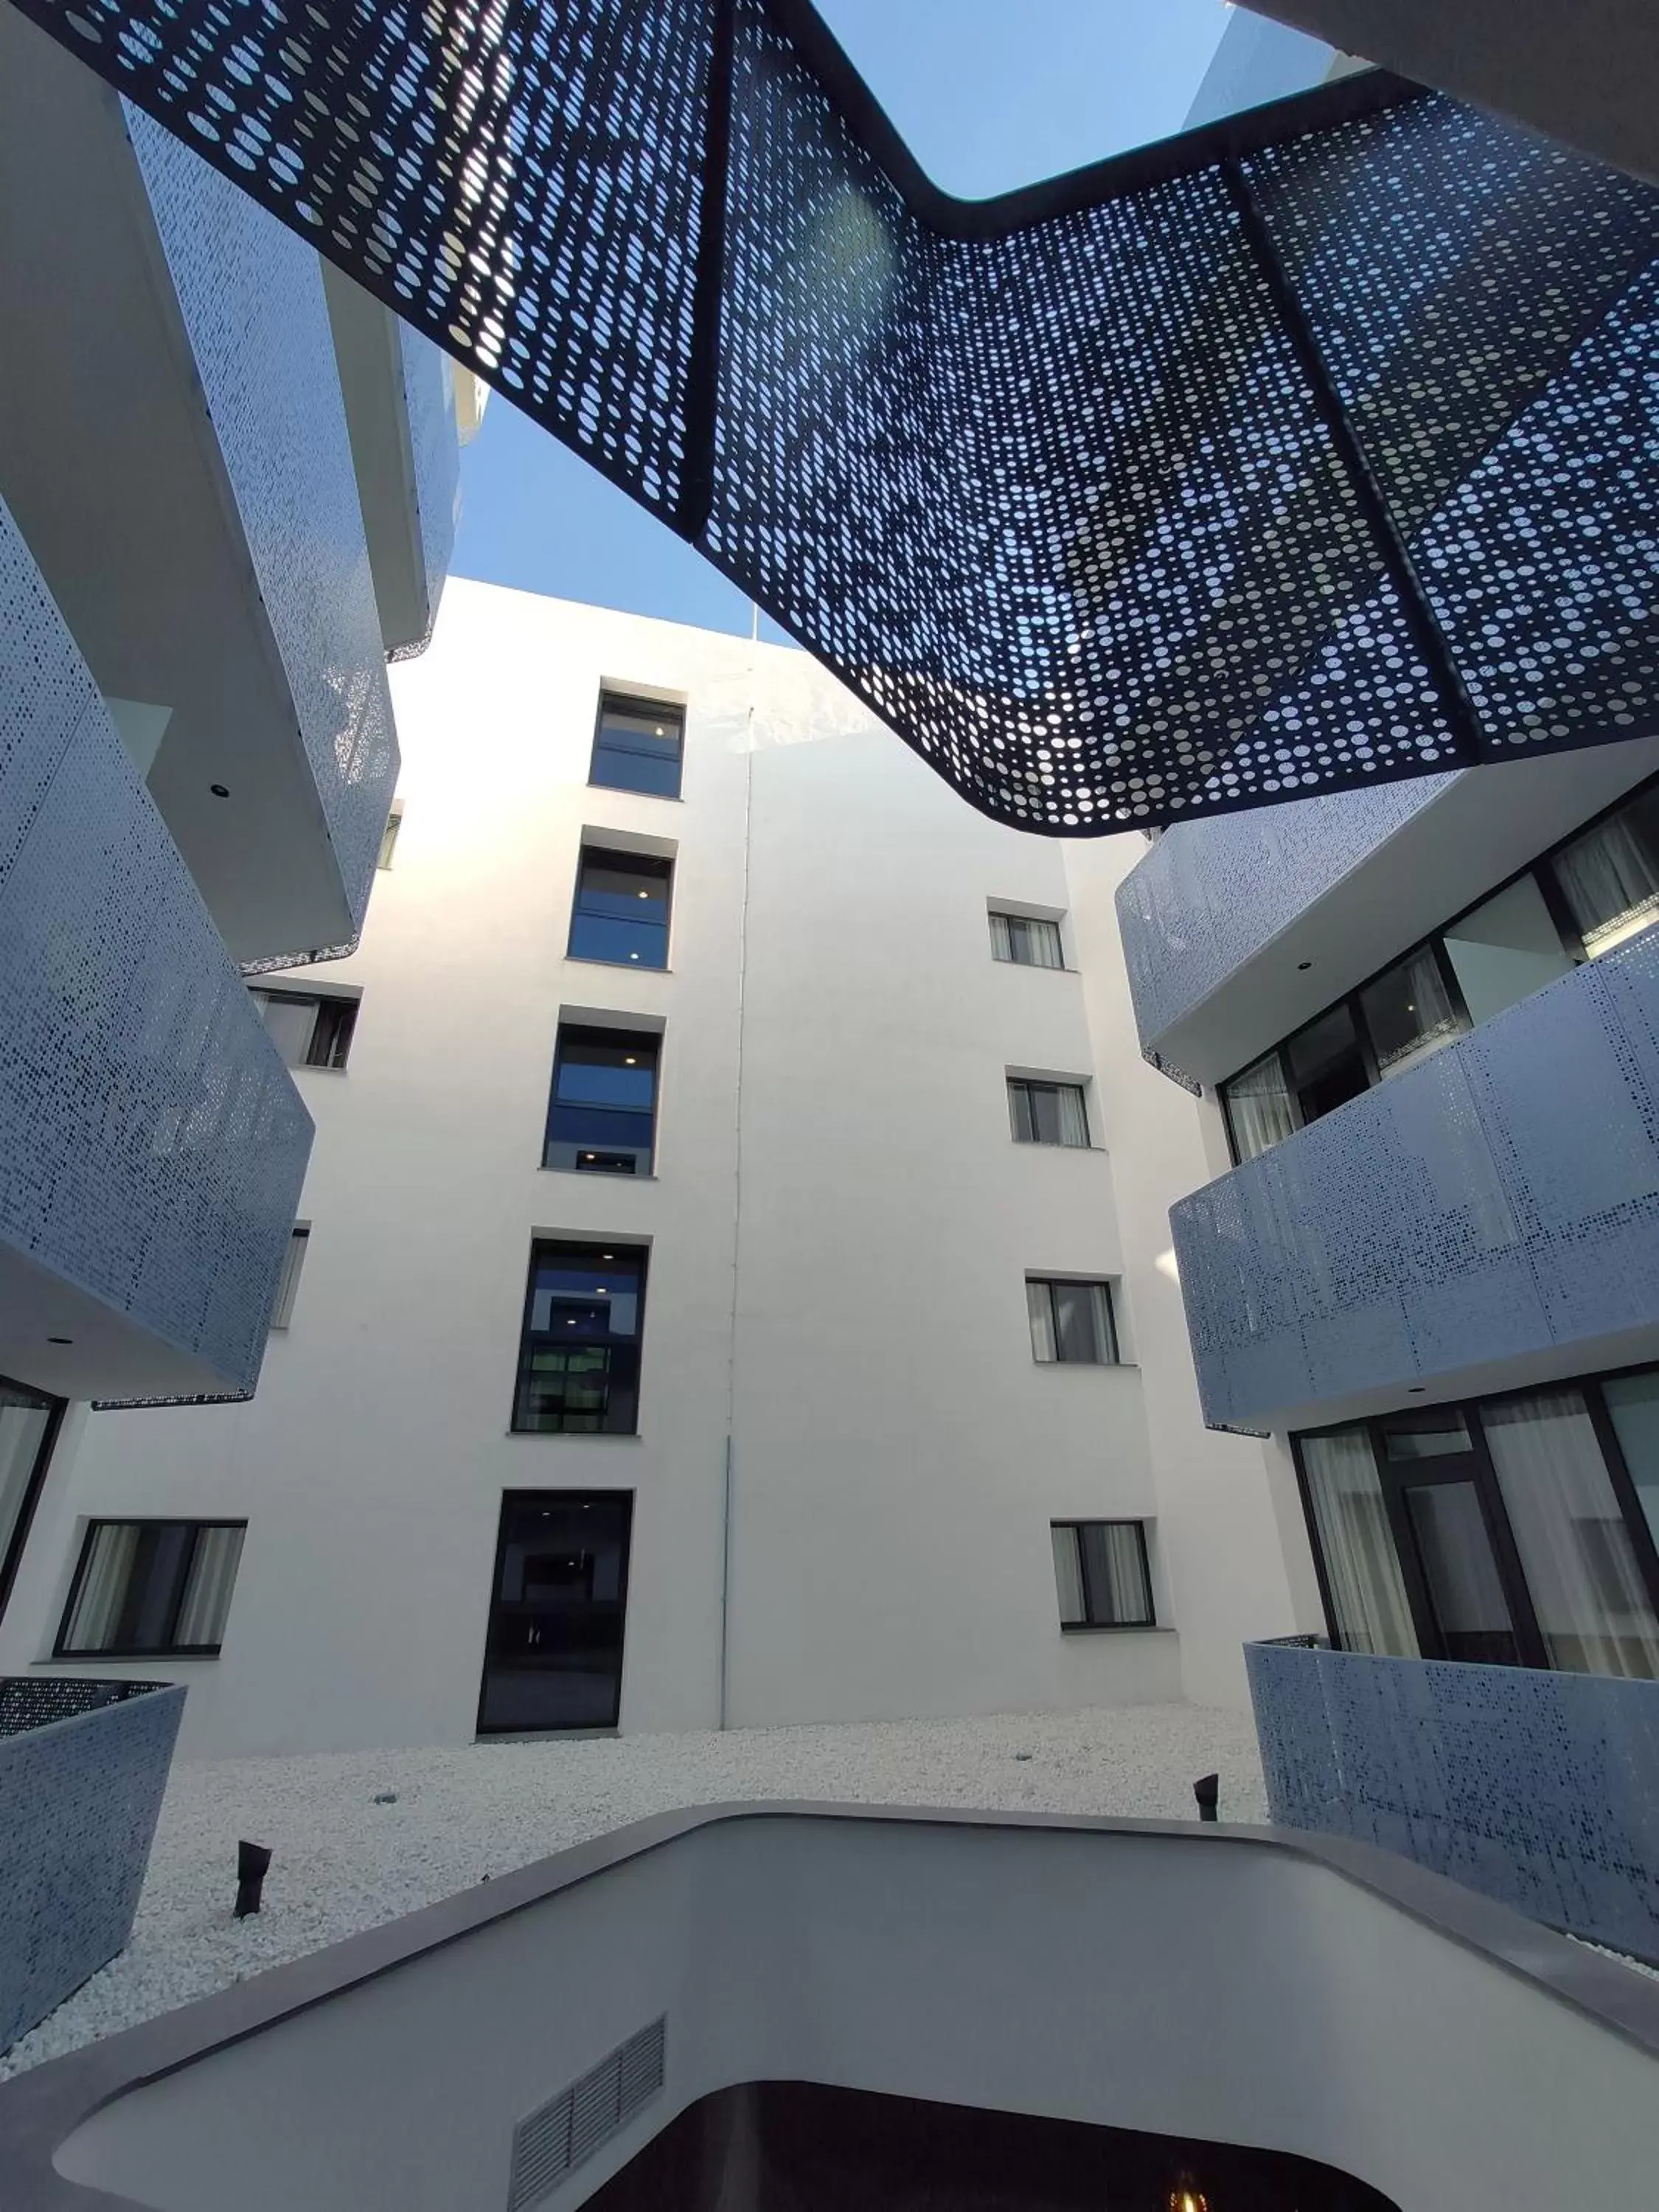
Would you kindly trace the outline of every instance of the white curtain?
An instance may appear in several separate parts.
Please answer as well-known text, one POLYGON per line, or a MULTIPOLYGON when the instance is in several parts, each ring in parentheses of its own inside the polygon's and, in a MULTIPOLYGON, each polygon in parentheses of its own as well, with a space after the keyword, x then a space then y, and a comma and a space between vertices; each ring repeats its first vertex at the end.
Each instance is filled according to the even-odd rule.
POLYGON ((1386 1515, 1381 1486, 1368 1435, 1361 1428, 1302 1438, 1301 1452, 1318 1540, 1342 1647, 1373 1656, 1418 1656, 1419 1650, 1386 1515))
MULTIPOLYGON (((1399 1012, 1413 1025, 1410 1034, 1387 1051, 1378 1050, 1379 1074, 1386 1077, 1399 1073, 1464 1032, 1465 1024, 1454 1006, 1433 952, 1425 946, 1371 991, 1406 994, 1399 1012)), ((1369 1003, 1373 992, 1361 994, 1374 1037, 1377 1026, 1370 1018, 1369 1003)))
POLYGON ((1073 1526, 1053 1526, 1051 1532, 1061 1625, 1079 1625, 1087 1620, 1077 1530, 1073 1526))
POLYGON ((1279 1056, 1275 1052, 1246 1070, 1225 1086, 1225 1098, 1236 1146, 1241 1161, 1251 1160, 1295 1132, 1298 1125, 1294 1104, 1285 1082, 1279 1056))
POLYGON ((1482 1409, 1481 1420, 1532 1601, 1553 1665, 1564 1669, 1646 1679, 1659 1676, 1659 1628, 1583 1399, 1577 1389, 1561 1388, 1482 1409))
POLYGON ((1080 1532, 1091 1620, 1096 1623, 1123 1626, 1143 1625, 1150 1620, 1150 1602, 1143 1565, 1138 1524, 1128 1522, 1092 1522, 1084 1524, 1080 1532))
POLYGON ((139 1540, 139 1528, 132 1523, 103 1523, 94 1526, 88 1539, 87 1556, 75 1607, 64 1642, 66 1652, 96 1652, 108 1647, 113 1641, 139 1540))
POLYGON ((989 917, 994 957, 1000 961, 1055 969, 1063 966, 1059 926, 1052 921, 992 913, 989 917))
POLYGON ((1054 1329, 1053 1301, 1049 1285, 1045 1281, 1027 1281, 1028 1310, 1034 1358, 1040 1363, 1054 1363, 1059 1357, 1054 1329))
POLYGON ((1088 1147, 1090 1137, 1083 1088, 1074 1085, 1059 1085, 1057 1089, 1058 1111, 1058 1140, 1061 1145, 1074 1147, 1088 1147))
POLYGON ((1628 817, 1619 817, 1601 826, 1555 856, 1552 865, 1589 952, 1606 950, 1659 915, 1659 878, 1645 841, 1628 817))
POLYGON ((201 1528, 198 1531, 173 1638, 175 1645, 184 1647, 216 1646, 221 1644, 246 1532, 242 1525, 201 1528))

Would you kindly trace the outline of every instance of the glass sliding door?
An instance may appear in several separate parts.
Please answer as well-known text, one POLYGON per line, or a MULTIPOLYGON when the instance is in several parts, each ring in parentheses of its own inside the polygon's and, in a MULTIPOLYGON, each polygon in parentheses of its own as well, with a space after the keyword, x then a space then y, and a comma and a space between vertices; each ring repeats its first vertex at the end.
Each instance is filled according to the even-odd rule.
POLYGON ((1368 1430, 1361 1424, 1350 1429, 1303 1437, 1300 1443, 1303 1474, 1336 1639, 1344 1650, 1376 1656, 1419 1656, 1410 1606, 1389 1528, 1382 1490, 1368 1430))
POLYGON ((1440 1480, 1402 1485, 1402 1501, 1425 1586, 1439 1656, 1468 1663, 1514 1665, 1522 1663, 1520 1643, 1474 1482, 1469 1480, 1440 1480))
POLYGON ((479 1735, 612 1728, 618 1720, 633 1500, 629 1492, 514 1492, 503 1499, 478 1719, 479 1735))

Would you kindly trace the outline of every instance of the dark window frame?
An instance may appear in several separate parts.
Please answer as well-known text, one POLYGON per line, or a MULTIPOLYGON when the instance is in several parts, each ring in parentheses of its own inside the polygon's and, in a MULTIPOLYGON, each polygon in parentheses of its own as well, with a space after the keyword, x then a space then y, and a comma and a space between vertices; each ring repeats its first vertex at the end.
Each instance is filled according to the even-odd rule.
MULTIPOLYGON (((227 1528, 241 1529, 245 1540, 250 1522, 244 1517, 222 1516, 204 1519, 173 1516, 91 1516, 86 1523, 78 1559, 54 1641, 53 1658, 72 1661, 218 1657, 222 1652, 222 1641, 210 1644, 183 1645, 173 1640, 195 1555, 196 1540, 204 1530, 227 1528), (66 1641, 90 1563, 95 1534, 105 1527, 136 1527, 143 1528, 184 1528, 191 1532, 192 1540, 176 1577, 167 1607, 167 1640, 158 1644, 69 1648, 66 1641)), ((236 1572, 240 1580, 240 1558, 236 1572)))
MULTIPOLYGON (((625 1174, 638 1181, 655 1176, 664 1034, 661 1030, 631 1030, 561 1017, 556 1027, 547 1113, 544 1126, 541 1166, 544 1172, 625 1174), (608 1148, 613 1153, 645 1152, 644 1166, 613 1167, 600 1164, 608 1150, 604 1145, 592 1147, 595 1157, 587 1165, 580 1162, 568 1168, 550 1161, 548 1156, 556 1141, 552 1133, 553 1119, 559 1108, 574 1103, 559 1099, 558 1087, 568 1035, 601 1040, 617 1049, 631 1045, 649 1054, 652 1068, 649 1144, 643 1147, 617 1146, 608 1148)), ((639 1111, 629 1109, 595 1107, 586 1109, 596 1113, 639 1111)))
POLYGON ((635 1325, 632 1336, 585 1340, 633 1348, 633 1423, 627 1428, 573 1429, 520 1424, 520 1411, 526 1384, 528 1356, 535 1334, 532 1329, 538 1268, 542 1253, 560 1251, 592 1253, 604 1262, 603 1237, 586 1231, 565 1235, 536 1235, 531 1243, 508 1425, 509 1435, 592 1437, 637 1437, 643 1376, 643 1346, 651 1248, 636 1232, 611 1239, 612 1265, 619 1255, 629 1255, 623 1264, 637 1264, 638 1285, 635 1325))
POLYGON ((611 1731, 619 1726, 622 1686, 625 1666, 627 1626, 637 1494, 633 1488, 569 1490, 514 1486, 501 1492, 486 1625, 486 1648, 481 1669, 475 1723, 475 1737, 480 1740, 510 1740, 515 1735, 560 1735, 611 1731), (485 1727, 484 1716, 491 1657, 488 1634, 495 1613, 507 1545, 508 1510, 512 1505, 549 1498, 575 1505, 625 1503, 626 1534, 622 1550, 619 1595, 616 1602, 621 1615, 621 1637, 615 1676, 615 1693, 611 1718, 605 1723, 580 1724, 573 1728, 522 1730, 485 1727))
POLYGON ((1006 1080, 1009 1107, 1012 1139, 1015 1144, 1040 1146, 1050 1149, 1095 1150, 1093 1128, 1089 1107, 1089 1085, 1088 1080, 1007 1075, 1006 1080), (1062 1137, 1047 1139, 1036 1135, 1026 1136, 1020 1134, 1014 1109, 1015 1092, 1027 1093, 1027 1118, 1035 1131, 1036 1118, 1028 1095, 1033 1091, 1075 1092, 1079 1103, 1085 1134, 1080 1144, 1070 1144, 1062 1137))
POLYGON ((1228 1094, 1231 1085, 1269 1058, 1277 1059, 1280 1078, 1297 1112, 1297 1131, 1311 1125, 1302 1120, 1285 1058, 1285 1048, 1328 1016, 1346 1007, 1353 1022, 1366 1067, 1368 1089, 1378 1088, 1383 1081, 1359 1001, 1360 996, 1416 952, 1425 948, 1433 953, 1449 1000, 1466 1024, 1465 1034, 1474 1028, 1443 940, 1462 923, 1489 902, 1529 877, 1533 880, 1560 939, 1563 956, 1575 966, 1584 966, 1591 959, 1550 864, 1557 854, 1608 822, 1640 799, 1659 788, 1659 773, 1639 782, 1458 910, 1267 1048, 1257 1053, 1215 1085, 1233 1166, 1249 1164, 1239 1147, 1228 1094))
POLYGON ((397 844, 400 835, 404 810, 402 800, 394 800, 390 807, 377 856, 376 872, 391 872, 394 866, 397 844))
POLYGON ((1440 1481, 1473 1480, 1525 1668, 1553 1670, 1486 1436, 1482 1411, 1553 1389, 1576 1390, 1583 1400, 1649 1602, 1659 1614, 1659 1553, 1603 1395, 1603 1384, 1628 1376, 1659 1374, 1659 1362, 1646 1361, 1481 1395, 1294 1431, 1289 1437, 1297 1490, 1329 1642, 1334 1649, 1345 1649, 1319 1537, 1302 1446, 1306 1438, 1364 1430, 1376 1468, 1386 1516, 1419 1648, 1426 1659, 1444 1656, 1402 1494, 1406 1487, 1440 1481), (1469 1452, 1411 1462, 1389 1460, 1382 1431, 1410 1421, 1413 1415, 1450 1415, 1461 1416, 1470 1438, 1469 1452))
MULTIPOLYGON (((629 972, 668 973, 678 857, 599 843, 585 838, 579 847, 565 957, 629 972), (581 904, 584 873, 590 857, 603 866, 616 866, 624 872, 631 866, 642 875, 660 875, 665 885, 663 903, 661 960, 648 963, 611 959, 597 953, 578 951, 574 948, 578 923, 584 917, 581 904)), ((589 915, 586 919, 617 921, 626 927, 619 917, 589 915)))
POLYGON ((0 1620, 3 1619, 13 1590, 68 1407, 68 1401, 7 1376, 0 1376, 6 1391, 15 1393, 31 1410, 46 1412, 47 1417, 24 1490, 15 1525, 0 1559, 0 1620))
POLYGON ((284 1063, 293 1068, 319 1068, 330 1072, 346 1072, 361 1005, 360 995, 342 992, 295 989, 260 981, 252 984, 250 991, 262 1000, 312 1007, 313 1020, 304 1060, 284 1063))
MULTIPOLYGON (((1066 951, 1061 921, 1053 915, 1031 915, 990 903, 987 908, 994 964, 1017 965, 1043 972, 1060 973, 1073 972, 1065 955, 1066 951), (1021 959, 1012 951, 1006 957, 997 951, 995 924, 998 921, 1052 928, 1060 958, 1057 963, 1048 963, 1021 959)), ((1011 948, 1014 939, 1010 932, 1011 948)))
MULTIPOLYGON (((589 787, 629 792, 640 797, 680 800, 683 793, 686 715, 685 704, 603 686, 599 693, 587 780, 589 787), (603 741, 607 720, 613 713, 641 718, 659 717, 675 725, 674 786, 672 792, 654 790, 633 783, 617 783, 598 773, 605 755, 629 754, 628 746, 605 744, 603 741)), ((653 759, 663 758, 659 754, 642 754, 633 757, 653 759)))
POLYGON ((1085 1634, 1143 1632, 1158 1627, 1145 1518, 1089 1516, 1054 1518, 1049 1528, 1079 1532, 1086 1528, 1131 1528, 1135 1530, 1146 1613, 1145 1619, 1132 1620, 1104 1620, 1094 1618, 1095 1602, 1085 1548, 1079 1537, 1077 1559, 1085 1610, 1084 1620, 1060 1623, 1062 1634, 1085 1634))
POLYGON ((1073 1365, 1097 1368, 1123 1366, 1120 1334, 1112 1279, 1103 1276, 1054 1276, 1028 1273, 1023 1279, 1028 1294, 1027 1326, 1030 1334, 1029 1291, 1033 1285, 1043 1288, 1049 1292, 1050 1323, 1056 1346, 1056 1357, 1052 1360, 1041 1360, 1033 1348, 1032 1363, 1036 1366, 1073 1365), (1104 1293, 1109 1357, 1088 1360, 1068 1360, 1059 1353, 1060 1334, 1058 1311, 1054 1301, 1054 1292, 1058 1287, 1098 1288, 1104 1293))

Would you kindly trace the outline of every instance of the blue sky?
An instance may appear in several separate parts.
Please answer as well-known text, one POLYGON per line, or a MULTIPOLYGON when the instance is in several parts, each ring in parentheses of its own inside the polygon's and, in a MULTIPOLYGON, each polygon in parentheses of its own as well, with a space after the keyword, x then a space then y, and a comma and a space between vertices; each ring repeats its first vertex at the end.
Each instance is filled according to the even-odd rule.
MULTIPOLYGON (((987 196, 1069 169, 1178 130, 1229 17, 1222 0, 817 0, 822 13, 928 173, 944 188, 965 196, 987 196)), ((462 459, 463 511, 453 569, 463 576, 747 634, 750 604, 694 551, 498 396, 492 396, 479 435, 462 459)))

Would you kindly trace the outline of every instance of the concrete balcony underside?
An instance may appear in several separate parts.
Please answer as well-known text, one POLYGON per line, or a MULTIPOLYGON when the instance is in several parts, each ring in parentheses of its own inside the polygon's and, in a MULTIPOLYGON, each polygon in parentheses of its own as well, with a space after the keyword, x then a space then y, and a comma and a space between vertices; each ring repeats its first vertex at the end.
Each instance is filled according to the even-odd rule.
POLYGON ((1170 1217, 1206 1418, 1212 1422, 1279 1429, 1320 1425, 1400 1404, 1465 1395, 1659 1356, 1659 931, 1651 931, 1546 989, 1176 1205, 1170 1217))
POLYGON ((5 499, 104 696, 151 709, 162 725, 158 751, 142 761, 150 789, 233 956, 240 962, 296 953, 349 940, 359 927, 398 766, 380 623, 320 270, 314 253, 7 7, 0 15, 0 496, 5 499))
POLYGON ((1172 1066, 1208 1085, 1224 1080, 1659 769, 1659 739, 1648 739, 1402 782, 1176 827, 1164 835, 1120 886, 1116 903, 1140 1040, 1172 1066))
POLYGON ((0 505, 0 1371, 64 1397, 185 1395, 245 1389, 256 1378, 311 1141, 311 1120, 16 529, 0 505))

